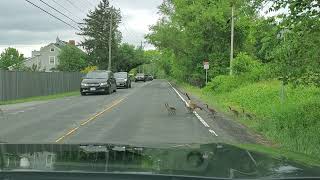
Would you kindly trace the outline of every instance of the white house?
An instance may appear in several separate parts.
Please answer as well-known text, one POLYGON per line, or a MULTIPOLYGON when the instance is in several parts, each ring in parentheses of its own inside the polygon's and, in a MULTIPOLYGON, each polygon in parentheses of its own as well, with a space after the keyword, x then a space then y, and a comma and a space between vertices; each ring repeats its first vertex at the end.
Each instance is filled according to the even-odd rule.
POLYGON ((58 56, 61 50, 61 48, 69 43, 70 44, 75 45, 75 41, 73 40, 69 40, 69 42, 66 42, 61 40, 57 37, 55 43, 51 43, 46 46, 42 47, 41 47, 39 51, 32 51, 32 56, 24 61, 24 65, 31 68, 31 67, 36 66, 38 70, 42 70, 48 72, 53 71, 59 65, 59 61, 58 56))

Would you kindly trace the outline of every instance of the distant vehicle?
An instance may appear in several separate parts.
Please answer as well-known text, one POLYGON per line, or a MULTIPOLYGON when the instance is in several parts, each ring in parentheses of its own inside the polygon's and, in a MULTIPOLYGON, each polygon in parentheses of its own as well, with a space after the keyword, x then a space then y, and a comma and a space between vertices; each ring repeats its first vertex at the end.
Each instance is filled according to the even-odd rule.
POLYGON ((114 76, 116 80, 116 83, 117 87, 131 88, 131 80, 129 74, 126 72, 116 72, 118 73, 114 73, 114 76))
POLYGON ((146 76, 146 80, 148 81, 152 81, 154 79, 152 75, 148 74, 146 76))
POLYGON ((144 81, 145 82, 146 81, 146 77, 144 73, 138 73, 135 77, 135 82, 140 81, 144 81))
POLYGON ((81 83, 81 86, 80 91, 81 95, 86 95, 89 93, 98 93, 111 94, 112 92, 116 92, 117 88, 116 85, 116 81, 112 72, 110 71, 100 70, 96 70, 98 71, 93 71, 88 73, 83 79, 81 83))

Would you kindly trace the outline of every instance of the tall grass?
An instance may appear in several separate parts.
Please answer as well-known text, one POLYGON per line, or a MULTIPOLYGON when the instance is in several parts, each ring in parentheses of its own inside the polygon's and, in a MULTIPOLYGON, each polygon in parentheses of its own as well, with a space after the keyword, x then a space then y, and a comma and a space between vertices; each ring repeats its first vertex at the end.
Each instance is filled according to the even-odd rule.
POLYGON ((261 81, 263 82, 249 83, 251 84, 246 83, 230 91, 215 91, 209 88, 199 89, 186 85, 183 86, 188 90, 196 94, 201 98, 222 111, 227 111, 227 106, 232 106, 240 111, 243 108, 247 112, 254 115, 254 119, 251 120, 243 116, 240 121, 249 127, 263 134, 268 138, 278 144, 285 149, 306 154, 313 156, 320 157, 320 89, 315 87, 302 87, 294 88, 290 86, 285 86, 285 96, 281 96, 281 85, 279 81, 261 81))

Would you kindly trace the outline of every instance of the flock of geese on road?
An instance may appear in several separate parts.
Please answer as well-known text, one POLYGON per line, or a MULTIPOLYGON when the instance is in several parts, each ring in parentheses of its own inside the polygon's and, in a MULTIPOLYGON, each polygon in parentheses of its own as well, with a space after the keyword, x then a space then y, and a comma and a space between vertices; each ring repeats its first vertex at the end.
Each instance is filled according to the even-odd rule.
MULTIPOLYGON (((189 97, 188 93, 185 93, 185 94, 188 99, 186 104, 185 105, 185 106, 189 113, 191 113, 197 109, 204 110, 204 108, 198 105, 198 104, 191 100, 190 95, 189 97)), ((165 103, 165 106, 168 113, 168 115, 175 115, 177 110, 176 108, 171 106, 167 103, 165 103)), ((209 107, 208 104, 204 104, 206 107, 206 111, 214 118, 217 113, 218 112, 214 109, 209 107)), ((230 106, 228 106, 229 110, 233 114, 237 117, 241 116, 240 115, 240 111, 230 106)), ((249 113, 245 112, 245 111, 242 107, 242 113, 245 117, 249 119, 253 119, 253 115, 249 113)))

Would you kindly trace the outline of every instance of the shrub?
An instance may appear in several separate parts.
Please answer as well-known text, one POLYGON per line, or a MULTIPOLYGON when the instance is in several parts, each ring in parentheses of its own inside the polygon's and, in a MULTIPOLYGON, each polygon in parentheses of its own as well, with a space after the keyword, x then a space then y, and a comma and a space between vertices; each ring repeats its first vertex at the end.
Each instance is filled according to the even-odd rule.
POLYGON ((247 83, 245 76, 236 76, 222 75, 214 78, 209 82, 205 88, 205 90, 209 91, 213 91, 217 93, 229 92, 237 88, 238 87, 247 83))
POLYGON ((232 68, 234 75, 239 76, 246 76, 247 79, 251 81, 258 81, 266 78, 267 70, 267 68, 261 63, 245 53, 239 53, 236 58, 232 61, 232 68))
POLYGON ((98 69, 97 66, 89 66, 87 67, 80 72, 84 73, 85 73, 85 74, 98 69))

